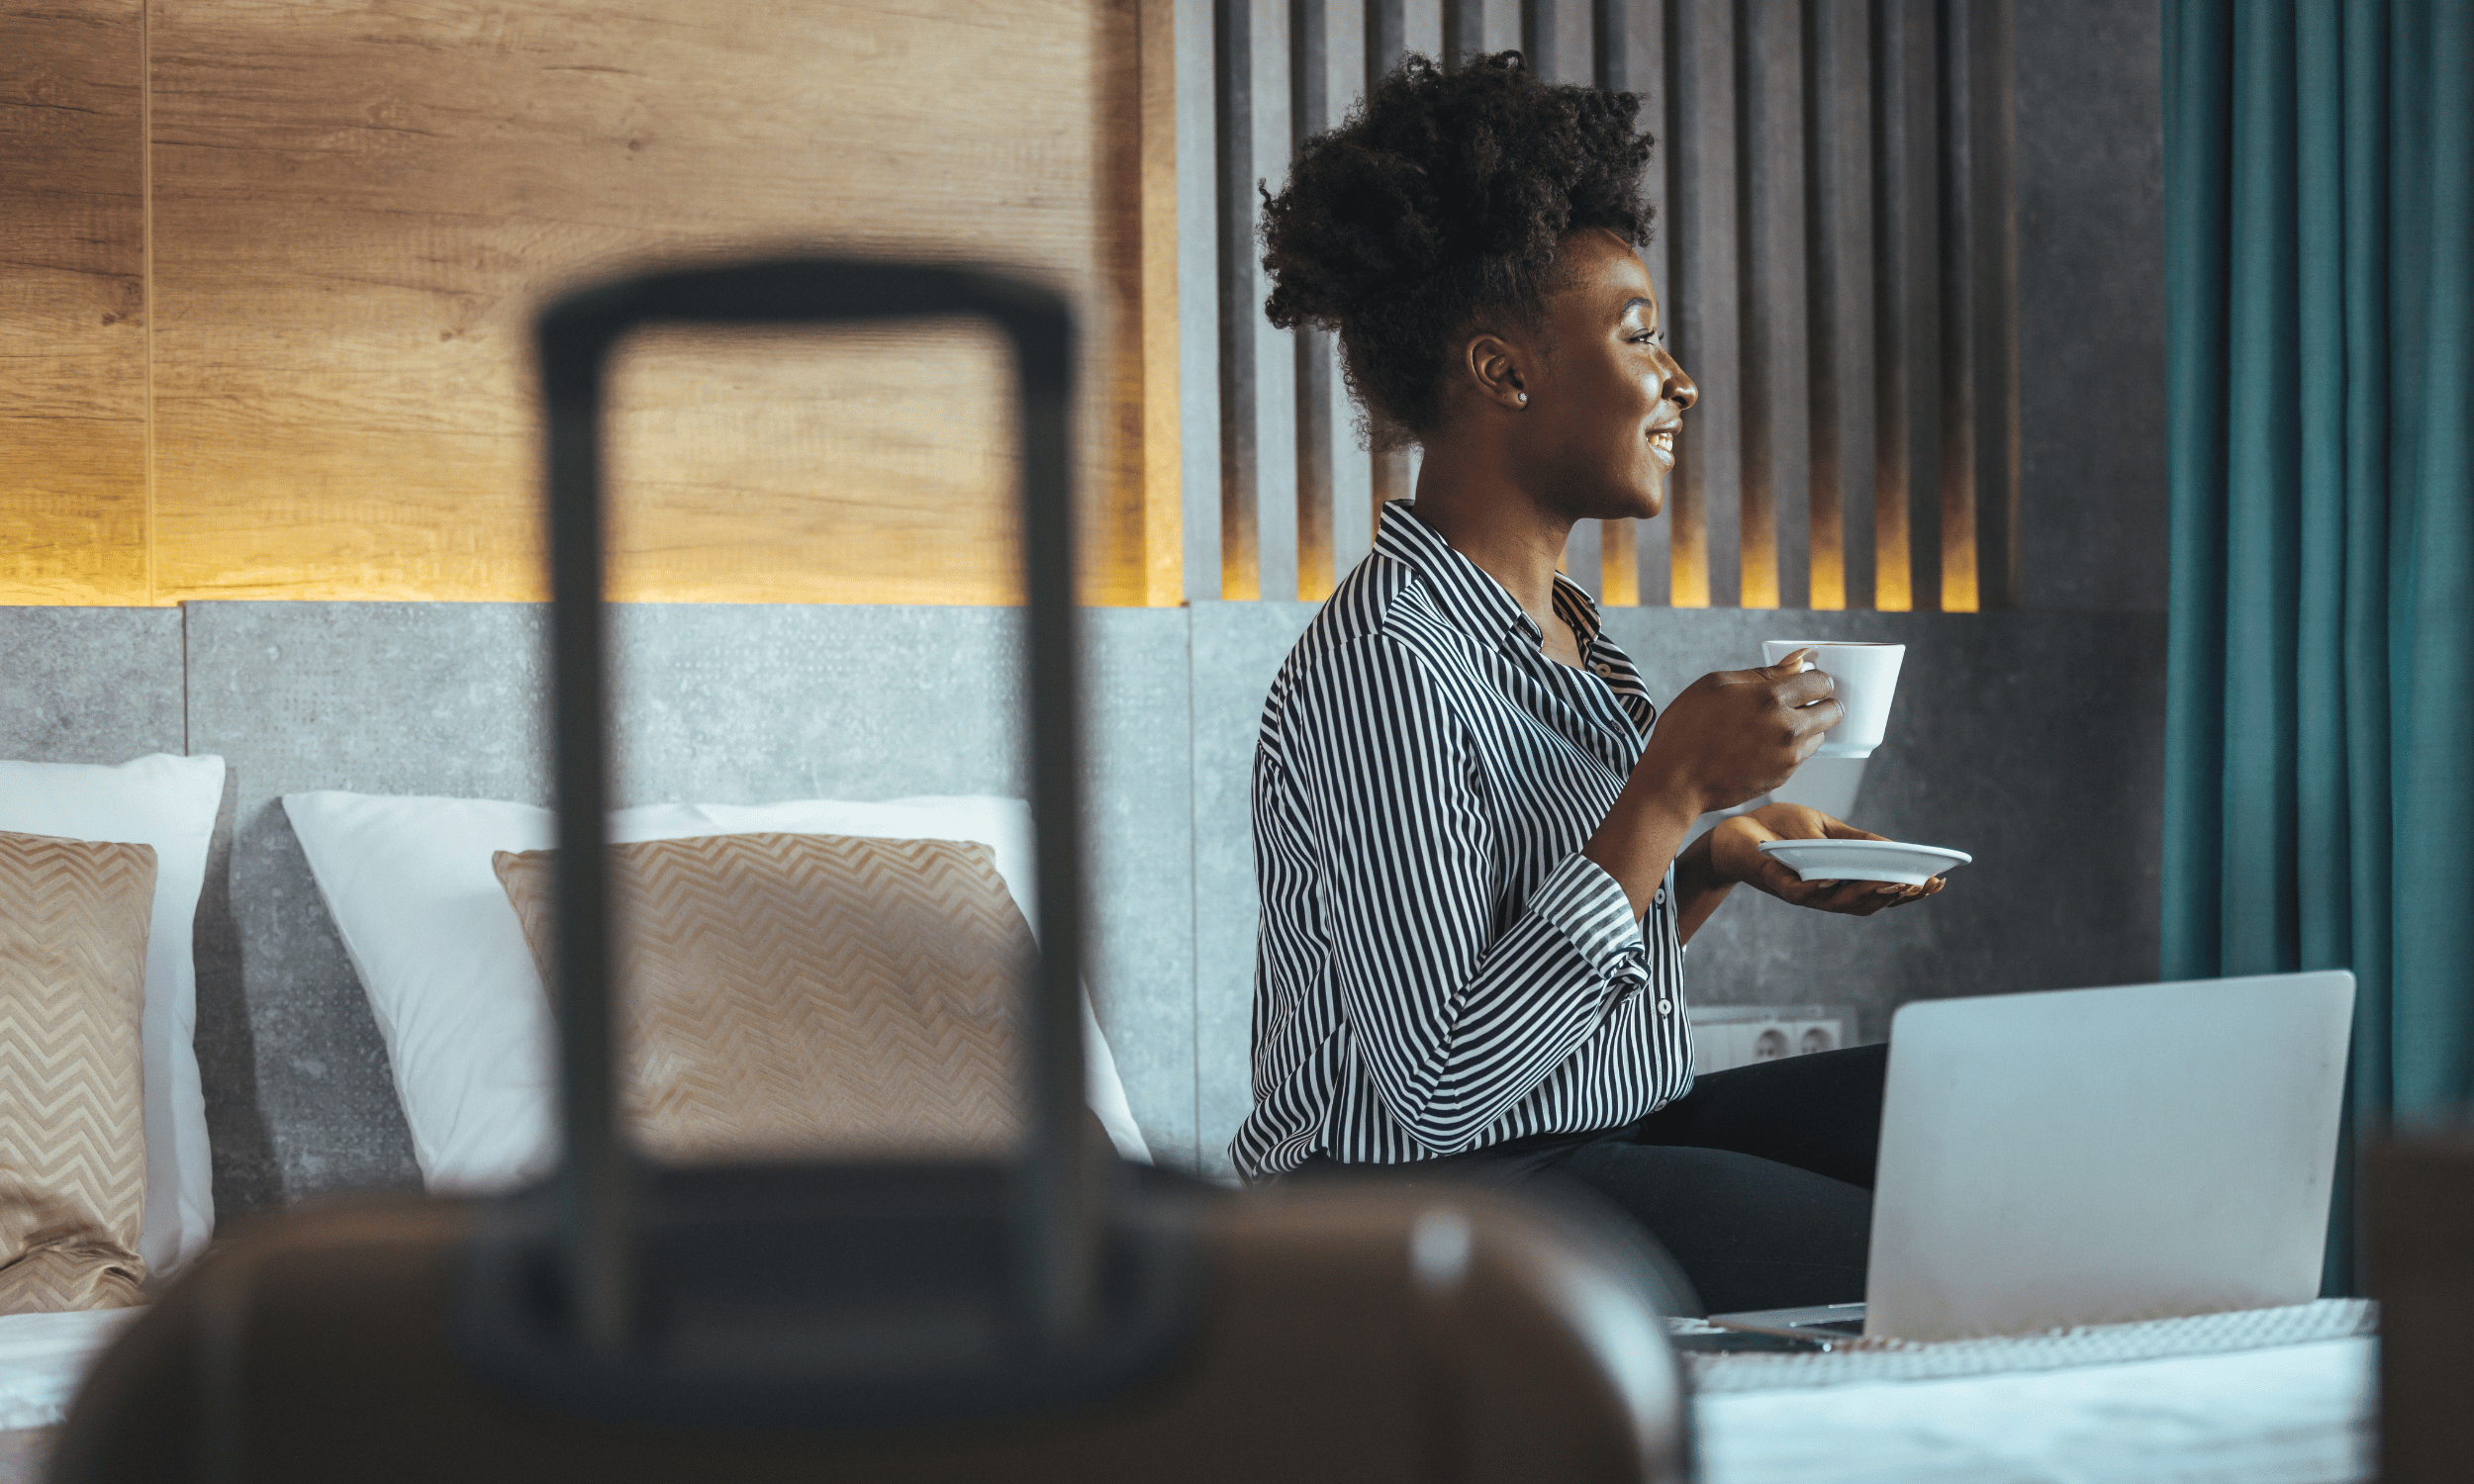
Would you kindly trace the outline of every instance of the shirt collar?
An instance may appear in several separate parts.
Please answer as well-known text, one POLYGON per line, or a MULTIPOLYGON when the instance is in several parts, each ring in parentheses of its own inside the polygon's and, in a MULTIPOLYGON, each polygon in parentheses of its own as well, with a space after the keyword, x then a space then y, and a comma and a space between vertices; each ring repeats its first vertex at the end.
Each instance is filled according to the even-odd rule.
MULTIPOLYGON (((1466 556, 1453 549, 1439 532, 1415 515, 1410 500, 1388 501, 1381 510, 1375 549, 1408 566, 1422 577, 1448 620, 1479 639, 1492 641, 1517 632, 1533 651, 1544 641, 1542 629, 1501 584, 1466 556)), ((1556 612, 1572 627, 1584 657, 1596 640, 1603 624, 1595 602, 1578 586, 1559 572, 1553 581, 1556 612)))

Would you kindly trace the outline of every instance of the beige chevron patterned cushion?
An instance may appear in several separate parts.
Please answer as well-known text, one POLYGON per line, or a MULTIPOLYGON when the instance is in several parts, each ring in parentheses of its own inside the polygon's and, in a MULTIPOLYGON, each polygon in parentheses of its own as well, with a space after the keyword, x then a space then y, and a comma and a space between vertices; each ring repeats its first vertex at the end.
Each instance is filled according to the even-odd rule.
MULTIPOLYGON (((984 844, 776 833, 670 840, 613 846, 615 899, 619 910, 623 1111, 646 1152, 672 1161, 731 1158, 986 1154, 1009 1147, 1019 1126, 1015 1097, 1018 986, 1034 952, 1033 939, 984 844)), ((493 855, 544 979, 552 984, 554 850, 493 855)))
POLYGON ((141 1024, 156 857, 146 844, 102 844, 0 832, 0 1314, 119 1307, 138 1303, 144 1266, 139 1254, 145 1181, 141 1024))

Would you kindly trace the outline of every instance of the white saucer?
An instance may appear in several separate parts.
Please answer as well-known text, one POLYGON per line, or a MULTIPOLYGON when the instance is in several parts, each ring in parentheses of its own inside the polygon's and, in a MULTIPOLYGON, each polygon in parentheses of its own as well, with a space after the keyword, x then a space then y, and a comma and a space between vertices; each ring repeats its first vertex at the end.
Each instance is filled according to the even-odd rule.
POLYGON ((1803 881, 1855 881, 1920 884, 1958 866, 1971 863, 1973 856, 1956 850, 1899 842, 1840 839, 1799 839, 1760 842, 1759 849, 1796 872, 1803 881))

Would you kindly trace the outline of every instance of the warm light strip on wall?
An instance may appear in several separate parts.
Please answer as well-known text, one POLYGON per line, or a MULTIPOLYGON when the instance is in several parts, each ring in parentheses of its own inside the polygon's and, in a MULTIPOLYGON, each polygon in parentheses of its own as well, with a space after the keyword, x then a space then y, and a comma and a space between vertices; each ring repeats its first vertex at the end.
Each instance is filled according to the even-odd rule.
POLYGON ((1815 610, 1842 610, 1848 606, 1846 573, 1841 532, 1838 528, 1838 510, 1828 511, 1829 529, 1823 529, 1824 512, 1817 505, 1813 512, 1813 537, 1809 554, 1810 593, 1807 606, 1815 610))
POLYGON ((1757 510, 1748 501, 1744 518, 1748 528, 1740 565, 1742 586, 1739 606, 1752 609, 1767 609, 1780 607, 1780 581, 1777 556, 1774 510, 1757 510))
POLYGON ((1874 514, 1874 609, 1884 611, 1909 611, 1913 606, 1909 538, 1906 506, 1903 489, 1892 499, 1882 498, 1883 492, 1877 488, 1874 514))
POLYGON ((1635 521, 1626 519, 1601 521, 1600 531, 1601 553, 1601 604, 1617 606, 1636 606, 1641 603, 1635 521))
POLYGON ((1670 536, 1670 607, 1706 608, 1711 604, 1707 529, 1697 510, 1688 510, 1680 500, 1669 505, 1670 536))
POLYGON ((1943 512, 1941 610, 1948 612, 1976 612, 1979 606, 1978 568, 1973 505, 1971 501, 1954 509, 1947 504, 1943 512))
POLYGON ((1184 603, 1177 184, 1175 0, 1143 0, 1137 16, 1139 150, 1142 456, 1140 471, 1144 560, 1144 603, 1151 606, 1177 606, 1184 603))

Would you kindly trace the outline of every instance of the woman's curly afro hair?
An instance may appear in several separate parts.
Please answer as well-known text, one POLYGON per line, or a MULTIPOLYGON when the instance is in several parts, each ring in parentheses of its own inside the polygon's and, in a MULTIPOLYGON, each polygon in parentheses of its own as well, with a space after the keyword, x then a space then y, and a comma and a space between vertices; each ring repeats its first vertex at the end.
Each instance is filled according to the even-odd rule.
POLYGON ((1605 228, 1637 246, 1648 242, 1653 215, 1639 181, 1654 140, 1634 128, 1639 95, 1539 81, 1514 51, 1475 57, 1451 74, 1416 53, 1373 89, 1340 127, 1305 141, 1283 192, 1267 200, 1262 226, 1264 264, 1275 284, 1265 311, 1277 326, 1314 325, 1338 333, 1348 384, 1368 414, 1370 439, 1378 448, 1431 435, 1439 422, 1444 368, 1452 344, 1491 317, 1536 328, 1555 279, 1559 244, 1572 232, 1605 228))

